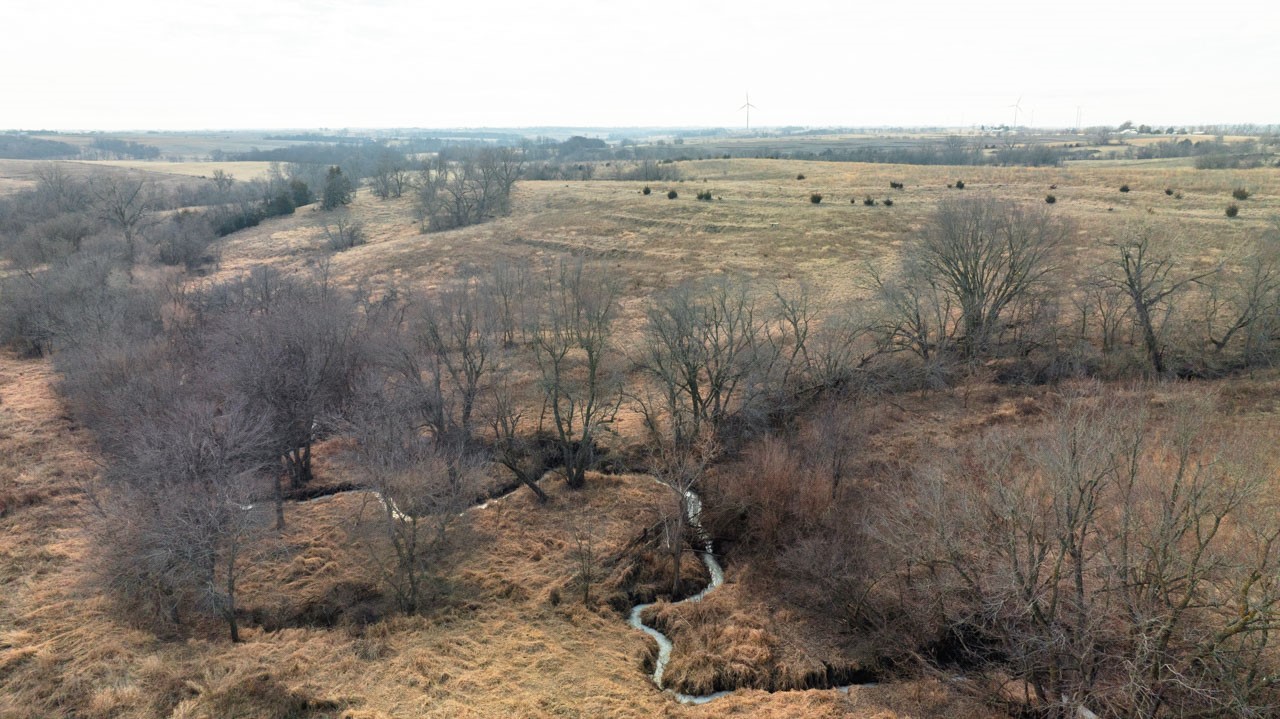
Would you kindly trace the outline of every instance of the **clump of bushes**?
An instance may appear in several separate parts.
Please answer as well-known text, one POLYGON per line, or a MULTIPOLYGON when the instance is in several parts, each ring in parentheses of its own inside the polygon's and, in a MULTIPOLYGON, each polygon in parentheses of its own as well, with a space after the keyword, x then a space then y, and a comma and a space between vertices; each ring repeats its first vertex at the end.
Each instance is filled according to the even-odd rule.
POLYGON ((326 244, 330 250, 337 252, 365 244, 366 240, 362 223, 339 216, 335 225, 331 227, 327 221, 323 226, 323 232, 326 238, 326 244))
POLYGON ((1045 198, 1045 203, 1052 204, 1056 203, 1056 196, 1052 194, 1048 194, 1045 198))
POLYGON ((645 186, 642 191, 642 194, 647 196, 651 194, 651 189, 649 186, 645 186))
POLYGON ((873 206, 877 203, 873 198, 868 195, 864 198, 863 203, 866 206, 873 206))
POLYGON ((1174 194, 1174 190, 1171 188, 1166 188, 1164 192, 1167 196, 1171 196, 1174 194))
POLYGON ((957 180, 955 183, 955 189, 963 189, 965 188, 965 184, 963 180, 957 180))
POLYGON ((904 189, 905 186, 904 183, 892 181, 889 182, 891 189, 900 189, 898 190, 904 189))
POLYGON ((678 197, 678 193, 674 189, 668 191, 667 196, 668 199, 673 200, 678 197))
POLYGON ((1130 188, 1128 184, 1124 184, 1120 186, 1119 191, 1123 193, 1127 193, 1130 192, 1130 188))
POLYGON ((1250 197, 1250 193, 1245 187, 1238 187, 1232 190, 1232 196, 1234 199, 1243 201, 1250 197))
POLYGON ((802 173, 801 173, 796 176, 796 180, 801 181, 805 179, 806 179, 804 174, 802 173))
POLYGON ((698 191, 696 195, 696 199, 702 201, 711 201, 713 198, 712 194, 710 190, 706 190, 704 191, 698 191))
POLYGON ((890 198, 886 198, 882 201, 885 206, 891 206, 894 204, 892 199, 890 198))
POLYGON ((1239 212, 1239 208, 1237 204, 1232 203, 1227 206, 1225 213, 1228 218, 1233 218, 1237 216, 1239 212))
POLYGON ((810 202, 813 204, 820 204, 823 198, 822 194, 816 193, 810 194, 810 202))

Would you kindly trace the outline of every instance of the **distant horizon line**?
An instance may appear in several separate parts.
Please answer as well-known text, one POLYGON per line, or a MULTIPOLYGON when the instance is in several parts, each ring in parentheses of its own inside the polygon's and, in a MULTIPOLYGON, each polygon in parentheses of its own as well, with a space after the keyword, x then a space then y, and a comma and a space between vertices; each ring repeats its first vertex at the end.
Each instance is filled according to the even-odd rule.
MULTIPOLYGON (((519 131, 555 130, 562 131, 719 131, 725 134, 749 135, 773 131, 796 130, 806 131, 825 130, 837 131, 980 130, 1014 129, 1052 131, 1075 131, 1072 125, 1010 125, 1006 123, 944 124, 908 125, 894 124, 860 125, 817 124, 813 125, 789 124, 759 126, 748 129, 722 125, 563 125, 546 124, 526 125, 464 125, 442 126, 362 125, 328 126, 188 127, 175 128, 127 127, 113 129, 72 127, 12 128, 0 129, 0 134, 90 134, 135 133, 160 134, 233 132, 352 132, 361 131, 384 132, 503 132, 515 134, 519 131)), ((1134 123, 1134 127, 1147 126, 1153 128, 1252 128, 1262 130, 1280 129, 1280 122, 1254 122, 1134 123)), ((1115 129, 1131 120, 1114 124, 1094 124, 1082 126, 1081 131, 1100 128, 1115 129)))

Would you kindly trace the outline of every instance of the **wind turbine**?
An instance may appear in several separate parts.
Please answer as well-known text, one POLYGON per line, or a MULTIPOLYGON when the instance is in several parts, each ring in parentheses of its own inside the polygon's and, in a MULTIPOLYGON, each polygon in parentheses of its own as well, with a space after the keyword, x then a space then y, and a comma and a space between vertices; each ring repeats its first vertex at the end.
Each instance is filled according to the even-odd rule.
POLYGON ((1020 104, 1023 96, 1019 96, 1017 102, 1007 107, 1014 109, 1014 118, 1012 128, 1016 129, 1018 125, 1018 115, 1021 110, 1020 104))
POLYGON ((750 110, 756 107, 749 102, 749 91, 746 94, 746 103, 738 109, 746 111, 746 129, 749 133, 750 127, 750 110))

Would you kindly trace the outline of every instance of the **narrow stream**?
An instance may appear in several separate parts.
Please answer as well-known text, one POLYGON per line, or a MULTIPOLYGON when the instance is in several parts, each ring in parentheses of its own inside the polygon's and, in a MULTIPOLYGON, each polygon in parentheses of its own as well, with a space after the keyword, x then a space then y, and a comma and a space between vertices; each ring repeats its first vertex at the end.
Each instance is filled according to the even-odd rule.
MULTIPOLYGON (((645 603, 634 606, 629 615, 629 625, 644 632, 655 640, 659 649, 652 678, 657 687, 672 695, 679 703, 701 705, 732 694, 736 690, 725 690, 705 695, 691 695, 663 688, 663 677, 673 649, 673 644, 670 639, 657 629, 644 624, 641 618, 643 611, 654 603, 645 603)), ((699 593, 674 603, 698 602, 724 583, 724 570, 714 556, 712 543, 700 523, 702 504, 700 497, 691 491, 686 491, 689 524, 701 548, 699 554, 710 575, 710 582, 699 593)), ((852 685, 832 687, 836 690, 847 693, 852 685)))

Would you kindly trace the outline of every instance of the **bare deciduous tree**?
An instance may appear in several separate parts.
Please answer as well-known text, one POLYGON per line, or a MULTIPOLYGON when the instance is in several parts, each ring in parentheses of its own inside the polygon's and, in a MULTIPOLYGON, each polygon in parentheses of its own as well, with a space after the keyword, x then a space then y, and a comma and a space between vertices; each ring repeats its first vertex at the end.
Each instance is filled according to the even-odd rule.
POLYGON ((1153 372, 1158 376, 1166 373, 1164 328, 1172 309, 1172 298, 1218 270, 1215 269, 1173 277, 1174 263, 1172 259, 1157 252, 1151 245, 1152 228, 1139 226, 1130 229, 1130 237, 1115 245, 1119 254, 1104 271, 1103 283, 1119 290, 1128 298, 1132 308, 1131 317, 1142 337, 1143 345, 1153 372))
POLYGON ((508 212, 510 195, 523 166, 523 154, 512 148, 499 148, 459 153, 452 157, 442 154, 424 163, 418 172, 417 191, 417 212, 424 231, 446 230, 478 223, 495 214, 508 212))
POLYGON ((981 669, 974 684, 990 699, 1039 716, 1063 718, 1083 706, 1110 716, 1262 716, 1280 703, 1272 679, 1278 668, 1272 636, 1280 618, 1280 557, 1275 549, 1280 530, 1265 491, 1270 472, 1254 453, 1214 436, 1211 401, 1196 397, 1157 422, 1141 404, 1082 397, 1069 400, 1044 430, 998 432, 928 472, 891 512, 896 518, 886 532, 898 562, 899 606, 924 624, 942 621, 930 631, 951 635, 951 650, 981 669))
POLYGON ((662 297, 648 315, 645 342, 639 364, 658 387, 657 402, 640 402, 652 440, 668 439, 677 447, 688 446, 703 436, 706 427, 715 433, 727 420, 731 413, 742 408, 753 374, 764 371, 768 363, 766 322, 746 284, 720 277, 704 281, 683 284, 662 297))
POLYGON ((1280 306, 1280 258, 1268 244, 1260 243, 1241 258, 1240 267, 1236 272, 1220 272, 1214 281, 1208 282, 1205 312, 1205 338, 1216 354, 1221 355, 1239 338, 1241 363, 1251 365, 1268 356, 1276 326, 1275 317, 1280 306))
POLYGON ((518 481, 528 487, 537 497, 540 503, 546 503, 549 498, 537 483, 546 470, 547 462, 542 448, 525 436, 523 424, 528 398, 521 395, 518 386, 499 372, 500 377, 492 386, 488 414, 488 421, 494 437, 494 459, 509 470, 518 481))
MULTIPOLYGON (((229 385, 253 400, 255 409, 270 419, 291 488, 300 489, 312 479, 312 447, 320 433, 322 420, 337 414, 353 394, 353 381, 368 360, 367 353, 374 315, 359 312, 352 297, 322 280, 309 284, 272 280, 269 273, 260 273, 259 279, 250 281, 244 289, 257 290, 240 298, 240 305, 223 314, 222 326, 214 341, 214 364, 226 374, 229 385)), ((283 527, 283 487, 277 486, 277 527, 283 527)))
POLYGON ((480 484, 479 464, 462 445, 447 445, 419 431, 413 397, 396 395, 394 389, 378 385, 375 379, 362 385, 361 399, 351 415, 349 423, 357 443, 357 465, 375 494, 365 502, 361 522, 370 509, 374 537, 367 537, 367 546, 384 582, 392 590, 403 612, 416 612, 424 606, 429 581, 434 576, 431 564, 448 543, 448 528, 465 520, 465 512, 480 484))
POLYGON ((672 561, 672 597, 680 596, 682 589, 682 560, 691 539, 702 542, 703 536, 689 537, 691 518, 701 514, 700 500, 694 492, 702 480, 717 451, 714 441, 708 434, 679 446, 668 444, 654 454, 653 469, 655 478, 674 492, 676 501, 672 510, 666 513, 664 525, 666 529, 665 542, 672 561))
POLYGON ((564 262, 546 282, 538 321, 532 333, 533 352, 540 375, 546 410, 551 416, 552 426, 568 486, 581 489, 585 482, 585 474, 595 463, 595 442, 604 427, 614 418, 621 401, 621 383, 613 365, 611 335, 618 299, 618 285, 603 267, 587 267, 583 262, 564 262))
POLYGON ((167 407, 155 407, 152 415, 134 418, 108 469, 109 484, 97 505, 103 512, 99 535, 111 584, 131 600, 143 599, 149 606, 164 610, 172 621, 180 621, 183 606, 205 606, 226 621, 232 641, 240 641, 236 599, 245 558, 266 518, 254 506, 258 475, 269 465, 272 456, 267 423, 242 400, 219 403, 197 399, 178 399, 167 407))
POLYGON ((131 274, 137 261, 137 236, 152 212, 154 201, 154 189, 148 181, 143 178, 112 173, 96 175, 90 180, 89 189, 100 217, 121 232, 125 243, 127 266, 131 274))
POLYGON ((943 201, 939 206, 930 225, 906 252, 904 282, 910 288, 894 306, 908 310, 906 327, 910 329, 911 346, 922 349, 930 345, 929 336, 954 337, 964 357, 973 358, 986 352, 1019 307, 1046 288, 1051 277, 1060 267, 1062 249, 1073 230, 1071 223, 1041 207, 1024 206, 988 198, 943 201), (944 316, 928 324, 939 307, 959 313, 954 335, 941 330, 950 319, 944 316), (939 293, 943 296, 923 305, 919 299, 939 293))

